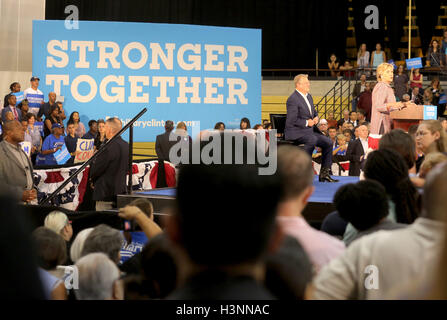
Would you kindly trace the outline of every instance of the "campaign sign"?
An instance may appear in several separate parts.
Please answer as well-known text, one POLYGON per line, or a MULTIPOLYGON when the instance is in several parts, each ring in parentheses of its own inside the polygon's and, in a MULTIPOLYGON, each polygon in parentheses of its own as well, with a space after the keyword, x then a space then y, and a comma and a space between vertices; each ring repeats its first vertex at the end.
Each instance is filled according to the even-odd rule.
POLYGON ((437 106, 428 105, 424 105, 424 110, 423 119, 426 120, 436 120, 437 118, 437 106))
POLYGON ((34 124, 34 126, 38 128, 39 132, 40 132, 42 137, 44 136, 44 123, 42 122, 37 122, 37 120, 34 124))
POLYGON ((19 91, 21 92, 11 93, 16 96, 16 106, 22 102, 24 98, 24 93, 23 91, 19 91))
POLYGON ((407 70, 408 69, 418 69, 423 68, 422 61, 423 60, 419 57, 416 58, 408 59, 406 59, 407 70))
POLYGON ((65 29, 65 21, 33 21, 33 74, 41 78, 39 89, 46 94, 51 91, 63 97, 66 114, 77 111, 86 128, 89 120, 118 116, 125 125, 146 106, 149 110, 134 125, 134 141, 155 141, 156 135, 163 133, 166 120, 173 120, 175 125, 182 120, 186 123, 189 132, 200 124, 200 130, 213 128, 216 122, 223 121, 229 129, 238 127, 241 119, 246 116, 253 124, 261 121, 261 29, 252 29, 170 24, 79 21, 79 29, 65 29))
POLYGON ((65 144, 64 144, 61 149, 60 149, 54 153, 54 158, 55 158, 58 165, 64 164, 71 158, 70 154, 67 149, 65 144))
POLYGON ((19 144, 24 152, 26 153, 29 158, 31 154, 31 143, 28 141, 22 141, 24 142, 20 142, 19 144))
POLYGON ((76 153, 74 161, 74 163, 79 163, 84 162, 91 158, 94 152, 94 139, 78 139, 77 142, 76 153))
POLYGON ((447 102, 447 95, 443 93, 441 94, 440 95, 439 102, 437 103, 442 104, 446 104, 447 102))

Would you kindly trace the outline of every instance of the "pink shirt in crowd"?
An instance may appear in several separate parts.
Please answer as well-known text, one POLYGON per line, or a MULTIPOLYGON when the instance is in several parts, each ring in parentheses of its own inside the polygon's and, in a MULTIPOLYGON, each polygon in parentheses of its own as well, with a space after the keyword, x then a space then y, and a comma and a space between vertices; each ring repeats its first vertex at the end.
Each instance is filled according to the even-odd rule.
POLYGON ((345 246, 343 242, 328 234, 315 229, 310 226, 303 217, 293 216, 279 216, 276 218, 284 232, 284 233, 297 239, 304 248, 315 268, 316 272, 317 272, 325 265, 333 259, 341 255, 345 251, 345 246))

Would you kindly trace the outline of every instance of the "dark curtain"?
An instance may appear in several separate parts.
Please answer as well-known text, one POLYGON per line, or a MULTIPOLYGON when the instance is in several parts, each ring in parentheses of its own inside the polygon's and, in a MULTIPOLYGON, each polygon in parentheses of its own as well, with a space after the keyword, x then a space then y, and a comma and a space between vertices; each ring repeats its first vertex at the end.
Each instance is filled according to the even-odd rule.
MULTIPOLYGON (((353 11, 355 32, 356 38, 357 47, 360 47, 361 43, 366 43, 367 49, 371 54, 375 49, 376 43, 381 43, 383 50, 384 48, 384 44, 385 32, 384 28, 385 6, 385 0, 353 0, 352 5, 353 11), (365 13, 365 8, 370 5, 374 5, 377 6, 379 14, 379 29, 367 29, 365 26, 365 20, 371 13, 365 13)), ((388 0, 387 4, 392 2, 392 0, 388 0)))
POLYGON ((434 28, 437 24, 438 16, 440 12, 440 1, 416 1, 416 12, 417 18, 416 22, 418 26, 421 40, 421 45, 424 55, 426 54, 432 37, 434 34, 434 28))
POLYGON ((408 0, 393 0, 388 2, 385 8, 385 12, 387 23, 387 34, 389 38, 389 44, 392 56, 386 58, 389 59, 400 60, 400 55, 397 50, 398 48, 402 47, 406 47, 406 45, 401 45, 401 38, 404 34, 403 26, 408 22, 405 18, 407 13, 406 9, 408 5, 408 0))
POLYGON ((343 56, 346 42, 347 6, 348 0, 335 1, 331 0, 297 1, 293 0, 140 0, 129 1, 121 0, 90 0, 86 1, 74 0, 46 0, 46 20, 64 20, 67 16, 64 12, 65 6, 73 4, 79 8, 80 20, 113 21, 146 22, 192 24, 253 28, 262 28, 262 68, 314 68, 316 59, 316 47, 320 50, 320 61, 326 62, 331 51, 343 56))

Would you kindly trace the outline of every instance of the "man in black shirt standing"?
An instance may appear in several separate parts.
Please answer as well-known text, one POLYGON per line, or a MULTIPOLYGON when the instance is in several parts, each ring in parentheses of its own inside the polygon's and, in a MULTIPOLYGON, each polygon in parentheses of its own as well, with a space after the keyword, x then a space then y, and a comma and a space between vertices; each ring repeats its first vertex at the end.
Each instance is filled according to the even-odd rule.
MULTIPOLYGON (((128 169, 129 151, 128 143, 119 137, 108 146, 105 151, 96 158, 90 168, 90 178, 93 183, 93 200, 96 201, 96 210, 99 211, 111 209, 116 206, 116 195, 126 193, 126 177, 128 169)), ((106 121, 105 128, 105 135, 108 140, 115 136, 122 128, 122 122, 117 118, 110 118, 106 121)))

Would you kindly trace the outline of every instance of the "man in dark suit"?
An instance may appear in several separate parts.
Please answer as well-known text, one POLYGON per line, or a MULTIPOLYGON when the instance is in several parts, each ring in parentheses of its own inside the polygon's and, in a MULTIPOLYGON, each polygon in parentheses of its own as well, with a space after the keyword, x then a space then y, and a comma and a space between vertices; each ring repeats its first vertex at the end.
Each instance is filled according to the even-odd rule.
POLYGON ((171 141, 169 140, 169 136, 174 127, 173 121, 169 120, 168 119, 165 123, 165 133, 156 136, 156 143, 155 147, 157 156, 159 160, 168 161, 170 161, 169 154, 170 150, 173 145, 177 143, 177 141, 171 141))
POLYGON ((343 113, 343 118, 339 120, 338 119, 337 126, 338 128, 342 126, 345 122, 349 122, 350 121, 349 112, 348 110, 344 110, 343 113))
POLYGON ((359 176, 360 174, 361 164, 367 151, 369 147, 368 138, 368 133, 369 135, 368 129, 366 125, 360 125, 358 128, 358 132, 359 138, 355 140, 350 141, 346 153, 346 158, 350 161, 349 170, 349 176, 359 176))
POLYGON ((338 181, 331 178, 329 174, 332 163, 332 143, 330 139, 326 137, 318 130, 317 125, 319 121, 318 114, 314 106, 312 96, 308 93, 310 89, 310 83, 307 75, 301 74, 296 76, 294 80, 296 90, 291 94, 286 103, 287 109, 287 115, 285 129, 285 139, 293 141, 298 145, 304 143, 304 150, 311 155, 316 145, 322 149, 322 163, 320 172, 319 181, 335 182, 338 181))
POLYGON ((6 122, 6 116, 7 112, 11 112, 15 120, 20 122, 22 119, 22 115, 21 110, 16 107, 16 96, 12 94, 10 94, 7 99, 9 104, 9 105, 4 107, 1 114, 2 120, 4 122, 6 122))
MULTIPOLYGON (((120 137, 119 137, 108 146, 105 151, 95 159, 90 169, 90 178, 93 183, 93 198, 96 202, 96 210, 99 211, 111 209, 116 205, 116 195, 126 193, 126 177, 128 169, 129 153, 129 144, 120 137)), ((108 141, 119 132, 122 127, 121 121, 117 118, 110 118, 106 121, 105 128, 105 134, 108 141)))

